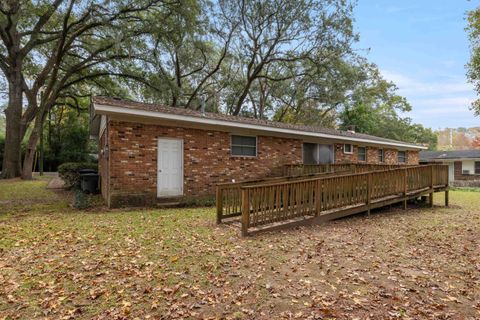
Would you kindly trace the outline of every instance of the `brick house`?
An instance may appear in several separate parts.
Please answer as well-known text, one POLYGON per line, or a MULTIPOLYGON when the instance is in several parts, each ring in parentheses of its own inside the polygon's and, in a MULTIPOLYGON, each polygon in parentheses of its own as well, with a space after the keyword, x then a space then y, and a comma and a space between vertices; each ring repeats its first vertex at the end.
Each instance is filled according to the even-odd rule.
POLYGON ((420 151, 420 163, 439 163, 449 165, 449 180, 452 184, 461 186, 474 185, 480 186, 480 150, 458 150, 454 151, 420 151))
POLYGON ((91 136, 99 140, 99 168, 101 176, 101 191, 109 206, 114 207, 126 205, 149 205, 159 200, 176 199, 207 198, 214 195, 217 183, 265 177, 275 168, 287 164, 354 163, 418 164, 420 146, 408 143, 347 131, 290 124, 168 107, 94 96, 91 107, 91 136))

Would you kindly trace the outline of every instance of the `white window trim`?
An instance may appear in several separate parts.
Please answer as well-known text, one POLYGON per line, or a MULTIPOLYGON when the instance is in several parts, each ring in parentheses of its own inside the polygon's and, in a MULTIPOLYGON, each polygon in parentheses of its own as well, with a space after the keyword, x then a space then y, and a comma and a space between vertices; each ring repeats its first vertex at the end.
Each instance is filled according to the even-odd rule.
MULTIPOLYGON (((257 136, 238 134, 231 134, 230 137, 230 155, 231 157, 248 158, 254 158, 258 157, 258 138, 257 136), (255 155, 251 156, 247 155, 234 155, 233 152, 233 136, 247 137, 251 137, 255 138, 255 155)), ((240 145, 236 145, 234 146, 238 146, 240 145)), ((252 146, 247 146, 250 147, 252 146)))
POLYGON ((353 145, 354 144, 344 144, 343 146, 343 150, 344 154, 353 154, 353 148, 354 150, 353 145), (351 151, 349 152, 346 151, 346 146, 349 145, 351 146, 351 151))

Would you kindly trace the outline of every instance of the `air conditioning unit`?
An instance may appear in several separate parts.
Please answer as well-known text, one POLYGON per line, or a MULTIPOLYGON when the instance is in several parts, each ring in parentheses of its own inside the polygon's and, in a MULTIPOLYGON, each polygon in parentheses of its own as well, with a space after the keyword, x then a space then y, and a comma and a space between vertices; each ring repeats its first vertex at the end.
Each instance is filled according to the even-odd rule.
POLYGON ((462 174, 467 175, 471 174, 470 173, 470 171, 468 170, 462 170, 462 174))

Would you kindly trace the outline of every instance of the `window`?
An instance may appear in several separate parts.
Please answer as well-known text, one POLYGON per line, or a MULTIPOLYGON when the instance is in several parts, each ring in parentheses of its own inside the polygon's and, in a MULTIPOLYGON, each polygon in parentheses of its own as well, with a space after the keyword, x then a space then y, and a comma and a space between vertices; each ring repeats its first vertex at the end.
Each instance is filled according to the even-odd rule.
POLYGON ((398 151, 398 163, 406 163, 407 158, 406 153, 405 151, 398 151))
POLYGON ((365 161, 367 160, 366 147, 358 147, 358 161, 366 162, 365 161))
POLYGON ((325 164, 334 163, 334 154, 332 145, 327 145, 311 143, 303 143, 303 164, 325 164))
POLYGON ((352 154, 353 152, 353 148, 352 144, 344 144, 344 153, 347 154, 352 154))
POLYGON ((257 139, 256 137, 246 136, 242 136, 232 135, 231 138, 231 155, 234 156, 253 156, 253 157, 257 155, 257 149, 256 145, 257 143, 257 139))
POLYGON ((480 174, 480 161, 475 161, 474 167, 475 169, 475 174, 480 174))
POLYGON ((304 143, 303 146, 303 163, 309 165, 314 164, 318 164, 318 151, 317 144, 311 143, 304 143))
POLYGON ((384 161, 384 149, 378 149, 378 161, 379 163, 383 163, 384 161))

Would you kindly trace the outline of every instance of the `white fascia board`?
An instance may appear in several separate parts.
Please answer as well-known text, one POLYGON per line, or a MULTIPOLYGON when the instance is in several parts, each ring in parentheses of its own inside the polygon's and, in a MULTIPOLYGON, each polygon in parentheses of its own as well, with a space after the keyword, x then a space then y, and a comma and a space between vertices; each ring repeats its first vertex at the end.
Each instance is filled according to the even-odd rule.
POLYGON ((448 162, 465 161, 480 161, 480 158, 450 158, 446 159, 431 159, 426 161, 441 162, 448 162))
POLYGON ((99 138, 101 138, 103 134, 106 129, 107 123, 106 119, 106 115, 101 115, 100 121, 99 132, 99 138))
POLYGON ((322 138, 338 140, 349 142, 353 141, 384 146, 393 146, 401 148, 414 149, 427 149, 427 147, 398 142, 398 143, 351 137, 344 137, 344 136, 290 129, 265 126, 253 124, 249 124, 231 121, 190 116, 165 113, 127 108, 115 106, 111 106, 98 104, 94 104, 95 112, 101 114, 112 114, 138 116, 143 117, 177 121, 185 122, 198 123, 207 125, 233 127, 244 129, 272 132, 290 135, 301 136, 308 136, 318 138, 322 138))

